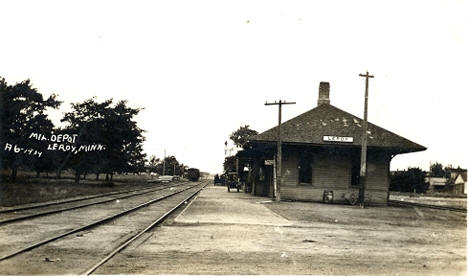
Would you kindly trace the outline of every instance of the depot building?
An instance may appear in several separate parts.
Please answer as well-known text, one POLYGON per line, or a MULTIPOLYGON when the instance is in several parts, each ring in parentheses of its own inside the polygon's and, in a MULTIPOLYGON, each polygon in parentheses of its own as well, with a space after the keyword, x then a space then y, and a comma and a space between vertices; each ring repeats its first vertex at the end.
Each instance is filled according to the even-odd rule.
MULTIPOLYGON (((363 129, 363 120, 330 104, 330 83, 321 82, 319 88, 318 106, 296 117, 281 124, 282 156, 281 184, 280 188, 281 200, 324 201, 324 193, 333 194, 333 202, 346 202, 350 196, 358 195, 360 172, 361 148, 363 129)), ((365 200, 368 204, 386 204, 389 198, 390 168, 390 163, 393 157, 399 154, 426 150, 426 148, 374 124, 368 123, 367 134, 367 162, 365 200)), ((278 128, 274 127, 251 138, 250 141, 251 147, 238 154, 241 159, 248 160, 251 165, 249 178, 250 190, 253 195, 274 197, 273 183, 274 179, 275 158, 277 150, 278 128)))

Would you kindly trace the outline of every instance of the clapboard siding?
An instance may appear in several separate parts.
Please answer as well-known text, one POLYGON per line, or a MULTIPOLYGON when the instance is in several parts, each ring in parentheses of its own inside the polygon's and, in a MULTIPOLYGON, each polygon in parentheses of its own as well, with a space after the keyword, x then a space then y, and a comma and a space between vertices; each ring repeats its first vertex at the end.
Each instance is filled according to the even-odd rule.
MULTIPOLYGON (((309 201, 314 202, 323 202, 323 194, 325 190, 329 191, 333 191, 334 199, 333 201, 336 203, 347 203, 345 196, 348 193, 353 192, 357 197, 358 193, 358 189, 337 189, 317 188, 309 186, 298 186, 294 187, 290 186, 282 186, 281 193, 282 199, 289 200, 309 201)), ((366 190, 365 195, 365 202, 369 204, 387 204, 387 191, 371 190, 366 190)))
POLYGON ((369 160, 367 167, 367 179, 366 188, 372 189, 383 190, 387 191, 389 187, 389 162, 384 158, 378 158, 374 157, 369 160))
MULTIPOLYGON (((282 199, 290 200, 311 201, 322 201, 324 190, 333 191, 334 197, 334 202, 341 203, 346 202, 345 195, 351 193, 358 195, 358 187, 351 187, 352 163, 352 157, 348 154, 329 154, 326 152, 318 152, 313 154, 312 169, 312 184, 298 183, 299 177, 298 178, 299 171, 298 167, 300 151, 289 151, 283 161, 282 166, 282 172, 283 182, 281 188, 281 195, 282 199)), ((389 159, 386 155, 370 154, 368 158, 367 167, 367 180, 365 197, 365 201, 369 204, 386 204, 388 199, 389 177, 389 159)), ((272 182, 272 178, 267 176, 264 182, 257 182, 255 195, 272 196, 273 191, 272 182)), ((262 166, 264 171, 273 172, 271 167, 262 166)))
POLYGON ((365 202, 372 204, 387 204, 388 196, 388 191, 376 190, 366 190, 365 195, 365 202))
MULTIPOLYGON (((313 159, 312 174, 312 184, 298 183, 298 157, 291 154, 283 164, 283 185, 281 188, 281 195, 283 199, 289 200, 312 201, 322 201, 324 190, 333 191, 334 195, 334 202, 341 203, 346 202, 345 195, 351 192, 358 196, 358 191, 357 187, 351 187, 351 169, 352 165, 350 156, 334 156, 330 157, 325 154, 316 154, 313 159)), ((389 162, 387 157, 378 156, 372 156, 368 159, 367 176, 367 189, 365 195, 365 201, 369 204, 386 204, 388 195, 389 178, 388 174, 389 162)))
POLYGON ((338 188, 346 189, 349 185, 351 181, 351 160, 349 159, 336 157, 331 159, 326 155, 315 155, 314 158, 312 168, 312 186, 319 188, 331 188, 340 189, 338 188))
POLYGON ((312 201, 322 201, 323 191, 323 189, 317 189, 310 186, 294 186, 296 187, 288 186, 283 186, 281 190, 281 195, 283 199, 289 200, 312 201))

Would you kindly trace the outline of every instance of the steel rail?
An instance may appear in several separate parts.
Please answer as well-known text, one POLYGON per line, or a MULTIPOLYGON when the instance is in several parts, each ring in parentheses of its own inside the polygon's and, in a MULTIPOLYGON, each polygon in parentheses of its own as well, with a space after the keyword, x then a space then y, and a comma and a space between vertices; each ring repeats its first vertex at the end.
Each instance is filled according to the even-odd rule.
MULTIPOLYGON (((9 207, 2 209, 0 209, 0 213, 9 213, 13 212, 39 208, 68 203, 87 200, 101 197, 110 196, 118 194, 128 193, 141 191, 146 190, 152 189, 155 187, 151 187, 149 188, 145 188, 123 191, 118 191, 100 194, 85 196, 84 196, 77 198, 66 199, 58 201, 41 203, 29 206, 19 207, 9 207)), ((184 183, 182 183, 177 184, 180 185, 184 183)))
POLYGON ((171 194, 160 197, 140 204, 136 206, 123 211, 116 214, 111 215, 99 220, 83 226, 74 229, 50 238, 48 238, 33 244, 18 250, 12 253, 0 257, 0 262, 22 253, 26 252, 43 245, 75 233, 88 229, 103 223, 114 219, 132 212, 137 210, 141 208, 170 197, 195 187, 199 185, 195 185, 184 189, 171 194))
POLYGON ((188 200, 193 197, 206 187, 210 183, 206 183, 200 188, 189 196, 181 201, 175 206, 158 218, 145 228, 131 238, 127 240, 101 260, 86 271, 81 275, 89 275, 109 260, 115 255, 121 251, 142 235, 152 228, 156 225, 163 221, 165 218, 171 214, 183 204, 188 200))
POLYGON ((7 219, 3 220, 0 220, 0 226, 9 223, 38 217, 57 213, 87 207, 93 205, 103 204, 119 199, 123 199, 150 193, 161 190, 168 189, 179 186, 183 184, 178 184, 173 186, 153 188, 149 191, 142 192, 118 197, 99 201, 90 203, 87 203, 72 207, 68 207, 47 211, 41 212, 34 214, 26 215, 7 219))
POLYGON ((435 205, 419 203, 409 202, 404 202, 392 200, 390 200, 387 202, 391 205, 406 206, 412 206, 428 208, 436 209, 453 211, 458 212, 467 212, 467 210, 466 208, 462 208, 446 206, 435 205))

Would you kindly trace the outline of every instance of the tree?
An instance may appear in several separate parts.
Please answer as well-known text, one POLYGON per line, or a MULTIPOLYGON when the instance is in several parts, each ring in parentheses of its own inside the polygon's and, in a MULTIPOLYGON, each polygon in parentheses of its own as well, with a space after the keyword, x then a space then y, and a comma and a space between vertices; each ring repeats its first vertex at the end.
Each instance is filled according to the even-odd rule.
POLYGON ((425 173, 419 168, 411 168, 411 167, 406 170, 398 171, 391 175, 390 182, 390 190, 394 191, 407 192, 425 193, 429 186, 425 181, 425 173))
MULTIPOLYGON (((258 132, 249 128, 249 125, 240 126, 237 130, 231 133, 230 138, 236 146, 245 150, 249 148, 249 138, 253 136, 258 134, 258 132)), ((229 156, 225 158, 223 165, 224 169, 227 172, 232 171, 236 171, 237 166, 236 165, 237 159, 236 161, 236 156, 229 156)), ((239 160, 239 168, 243 168, 245 166, 250 166, 249 161, 247 160, 239 160)))
MULTIPOLYGON (((106 127, 106 114, 112 103, 111 99, 100 103, 96 102, 94 97, 79 103, 71 103, 72 111, 65 113, 62 122, 68 123, 66 130, 72 133, 79 134, 75 144, 77 148, 91 144, 103 144, 108 146, 107 139, 105 135, 106 127)), ((76 153, 67 152, 67 157, 64 161, 64 165, 71 168, 75 171, 75 180, 77 183, 80 179, 80 175, 93 171, 98 174, 104 170, 111 161, 107 153, 95 151, 91 152, 80 151, 76 153)))
POLYGON ((430 167, 431 176, 436 177, 443 177, 445 176, 445 172, 443 168, 442 164, 441 164, 437 162, 433 164, 430 167))
POLYGON ((137 124, 133 119, 139 113, 141 109, 128 107, 126 101, 121 101, 116 104, 114 108, 107 109, 107 113, 105 117, 105 137, 108 138, 108 149, 109 153, 112 158, 107 171, 112 176, 112 172, 138 172, 144 170, 144 164, 146 156, 143 152, 142 145, 145 139, 143 135, 144 130, 140 129, 137 124))
MULTIPOLYGON (((451 177, 451 172, 453 168, 452 169, 452 165, 447 165, 449 166, 445 166, 444 169, 444 177, 450 179, 451 177)), ((460 169, 459 165, 458 168, 459 169, 460 169)))
POLYGON ((162 160, 157 164, 156 169, 157 173, 161 175, 182 175, 183 173, 186 168, 183 164, 179 164, 179 163, 175 156, 168 156, 163 160, 162 160))
POLYGON ((95 144, 101 144, 105 146, 104 150, 91 152, 80 152, 71 156, 69 165, 75 170, 75 180, 79 181, 80 175, 88 172, 101 173, 106 173, 106 180, 112 180, 114 173, 132 172, 135 173, 145 170, 146 154, 143 153, 142 144, 145 138, 143 136, 143 130, 139 128, 133 118, 139 113, 140 109, 127 107, 127 101, 121 101, 112 106, 113 100, 109 99, 101 103, 96 102, 94 97, 81 103, 76 103, 72 104, 73 111, 66 113, 62 121, 69 123, 67 129, 79 134, 77 140, 77 147, 84 145, 95 144))
MULTIPOLYGON (((55 171, 56 175, 57 178, 61 178, 61 173, 64 168, 66 168, 67 162, 71 155, 71 153, 62 151, 54 150, 56 151, 47 151, 47 155, 46 156, 50 161, 50 168, 49 168, 44 171, 51 171, 49 172, 55 171)), ((73 131, 65 129, 59 128, 53 128, 55 129, 51 132, 55 135, 72 135, 73 131)))
POLYGON ((249 137, 253 136, 258 134, 258 132, 249 128, 249 125, 244 125, 246 126, 242 126, 238 129, 232 133, 231 132, 230 138, 238 148, 245 148, 247 145, 249 137))
POLYGON ((157 171, 157 167, 160 162, 160 159, 153 155, 151 156, 150 157, 148 163, 148 168, 149 172, 156 173, 157 171))
POLYGON ((179 164, 179 168, 178 170, 181 176, 185 175, 185 173, 189 168, 189 166, 185 165, 182 163, 179 164))
POLYGON ((235 172, 236 170, 236 156, 229 156, 224 159, 223 167, 225 172, 235 172))
POLYGON ((58 108, 61 102, 56 99, 56 95, 53 94, 46 99, 33 87, 29 79, 11 86, 7 84, 4 78, 0 78, 0 144, 1 148, 0 167, 11 169, 11 180, 15 182, 18 168, 24 166, 31 168, 41 169, 40 162, 44 162, 41 158, 45 156, 45 150, 37 140, 29 139, 29 135, 33 132, 47 134, 52 130, 53 125, 45 112, 47 108, 58 108))

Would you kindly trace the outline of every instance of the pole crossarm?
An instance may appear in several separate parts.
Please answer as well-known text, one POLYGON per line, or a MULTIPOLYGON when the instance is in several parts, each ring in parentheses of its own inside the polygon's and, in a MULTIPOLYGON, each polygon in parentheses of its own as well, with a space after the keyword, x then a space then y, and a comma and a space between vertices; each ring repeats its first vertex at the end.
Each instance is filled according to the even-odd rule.
POLYGON ((374 78, 374 76, 373 75, 369 75, 369 72, 366 72, 366 74, 359 74, 359 76, 364 77, 366 77, 366 79, 370 78, 374 78))
POLYGON ((291 102, 281 101, 281 100, 277 102, 276 101, 271 103, 265 102, 265 105, 276 105, 291 104, 296 104, 296 102, 291 102))
POLYGON ((278 131, 277 152, 277 156, 276 160, 277 160, 276 172, 276 176, 274 186, 274 193, 275 199, 278 203, 281 199, 280 193, 280 189, 282 182, 281 172, 282 162, 282 157, 281 136, 281 123, 282 105, 289 104, 297 104, 294 102, 290 102, 279 100, 277 103, 276 101, 272 103, 265 102, 265 105, 278 105, 278 131))

